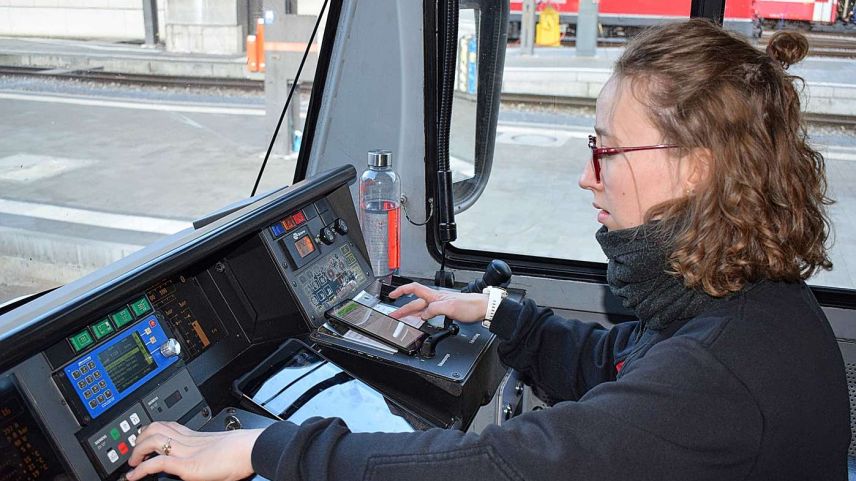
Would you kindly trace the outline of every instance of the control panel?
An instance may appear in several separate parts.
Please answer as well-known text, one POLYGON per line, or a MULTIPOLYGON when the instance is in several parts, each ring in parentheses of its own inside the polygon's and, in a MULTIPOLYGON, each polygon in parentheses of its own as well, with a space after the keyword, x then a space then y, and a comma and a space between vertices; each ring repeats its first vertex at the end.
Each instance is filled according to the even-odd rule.
POLYGON ((123 332, 74 360, 64 368, 64 374, 93 420, 179 359, 180 345, 167 337, 155 314, 150 314, 123 332))
POLYGON ((316 328, 325 322, 324 312, 343 299, 351 297, 367 286, 372 280, 370 267, 351 239, 347 221, 334 213, 325 198, 293 211, 267 229, 263 235, 282 272, 291 284, 292 291, 306 312, 312 327, 316 328))

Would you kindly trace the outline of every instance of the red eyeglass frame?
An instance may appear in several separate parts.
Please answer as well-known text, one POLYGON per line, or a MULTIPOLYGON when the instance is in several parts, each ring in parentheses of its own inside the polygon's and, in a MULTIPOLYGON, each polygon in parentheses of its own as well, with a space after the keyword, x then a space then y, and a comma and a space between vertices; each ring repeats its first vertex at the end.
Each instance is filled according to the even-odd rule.
POLYGON ((654 150, 676 148, 681 146, 673 144, 661 144, 648 146, 628 147, 610 147, 600 148, 596 147, 596 136, 588 135, 588 146, 592 152, 592 164, 596 180, 599 184, 601 180, 600 174, 601 168, 600 162, 602 158, 628 152, 648 150, 654 150))

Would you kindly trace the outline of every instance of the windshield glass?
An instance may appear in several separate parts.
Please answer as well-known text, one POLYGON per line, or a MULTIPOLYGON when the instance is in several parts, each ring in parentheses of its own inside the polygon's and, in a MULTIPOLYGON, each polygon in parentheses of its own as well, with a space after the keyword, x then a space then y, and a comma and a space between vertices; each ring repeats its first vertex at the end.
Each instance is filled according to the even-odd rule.
MULTIPOLYGON (((602 0, 598 2, 537 2, 532 16, 526 17, 526 2, 510 1, 509 34, 501 86, 501 103, 490 175, 480 179, 485 191, 472 203, 456 198, 460 212, 456 216, 458 239, 452 244, 457 248, 490 253, 527 255, 561 260, 607 262, 594 234, 600 226, 591 193, 577 185, 585 164, 592 161, 587 137, 594 134, 594 103, 629 38, 651 25, 688 19, 691 2, 631 2, 623 0, 602 0)), ((764 49, 772 34, 781 29, 799 29, 809 38, 809 57, 789 69, 789 73, 805 79, 802 101, 810 142, 825 158, 830 195, 836 202, 829 210, 833 225, 831 258, 835 269, 819 273, 808 282, 817 285, 856 288, 856 267, 850 254, 856 252, 853 229, 856 177, 856 106, 851 99, 856 98, 856 33, 852 11, 839 2, 815 2, 814 18, 794 6, 792 21, 774 17, 780 2, 728 0, 725 5, 725 27, 750 39, 759 49, 764 49)), ((472 15, 461 14, 457 79, 451 139, 453 179, 460 183, 480 174, 478 162, 473 162, 472 148, 479 133, 473 131, 471 118, 464 115, 472 101, 472 87, 496 89, 471 78, 480 57, 474 54, 478 39, 472 28, 472 15)))
POLYGON ((255 0, 201 10, 191 1, 145 2, 97 2, 100 8, 69 6, 43 9, 29 8, 32 2, 5 2, 0 10, 0 40, 0 72, 0 136, 0 302, 61 285, 127 255, 156 240, 190 226, 193 220, 227 205, 249 197, 289 91, 296 79, 298 85, 257 191, 261 193, 291 184, 327 15, 321 18, 322 0, 285 1, 272 7, 255 0), (296 72, 308 44, 309 52, 299 80, 296 72), (319 27, 313 42, 309 43, 316 22, 319 27))

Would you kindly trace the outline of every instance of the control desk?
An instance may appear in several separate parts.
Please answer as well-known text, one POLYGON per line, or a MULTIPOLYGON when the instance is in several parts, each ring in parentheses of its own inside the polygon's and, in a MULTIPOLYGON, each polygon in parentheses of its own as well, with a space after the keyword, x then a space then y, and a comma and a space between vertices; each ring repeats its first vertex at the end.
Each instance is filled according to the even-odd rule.
POLYGON ((479 406, 489 401, 505 372, 496 358, 494 336, 479 325, 462 326, 461 332, 438 343, 436 357, 392 352, 340 338, 325 329, 325 312, 338 303, 364 293, 374 282, 349 190, 357 173, 348 165, 255 200, 209 223, 172 235, 122 260, 0 316, 0 471, 0 480, 116 480, 125 469, 140 426, 155 421, 178 421, 194 429, 218 430, 263 425, 282 418, 298 422, 310 415, 357 417, 367 430, 409 430, 436 427, 466 429, 479 406), (362 393, 351 402, 342 402, 355 388, 362 393))

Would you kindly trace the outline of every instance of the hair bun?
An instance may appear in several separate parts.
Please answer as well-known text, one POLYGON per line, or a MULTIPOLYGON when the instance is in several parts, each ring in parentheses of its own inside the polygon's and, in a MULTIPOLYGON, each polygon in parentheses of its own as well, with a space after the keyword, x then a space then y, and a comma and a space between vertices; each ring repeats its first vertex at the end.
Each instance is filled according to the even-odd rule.
POLYGON ((791 31, 779 31, 774 34, 769 41, 765 52, 774 60, 780 63, 785 70, 792 65, 799 62, 806 57, 809 49, 808 41, 804 35, 800 33, 791 31))

